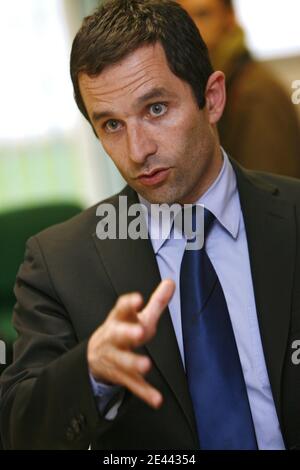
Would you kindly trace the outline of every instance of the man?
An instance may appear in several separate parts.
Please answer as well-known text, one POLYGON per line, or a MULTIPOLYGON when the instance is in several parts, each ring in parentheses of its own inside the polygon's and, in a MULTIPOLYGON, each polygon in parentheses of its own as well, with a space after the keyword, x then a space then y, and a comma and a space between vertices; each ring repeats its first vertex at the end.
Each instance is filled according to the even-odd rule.
POLYGON ((253 58, 248 49, 245 42, 244 32, 237 22, 232 0, 182 0, 178 2, 187 10, 196 23, 208 47, 213 66, 217 70, 222 70, 226 76, 227 102, 224 113, 219 123, 219 129, 221 142, 232 157, 249 169, 260 170, 300 178, 300 130, 299 119, 290 98, 281 85, 267 68, 253 58))
MULTIPOLYGON (((95 449, 278 449, 299 447, 300 410, 298 397, 299 369, 292 357, 300 329, 298 278, 299 274, 298 226, 300 186, 297 181, 245 172, 220 149, 216 126, 225 105, 224 74, 212 71, 206 48, 194 23, 180 6, 170 0, 109 0, 85 20, 72 45, 71 72, 77 104, 129 185, 119 194, 105 202, 112 204, 121 222, 126 214, 119 197, 127 197, 129 208, 139 201, 151 208, 155 203, 204 205, 207 231, 204 248, 187 251, 184 237, 100 239, 97 215, 103 206, 91 208, 70 221, 42 232, 28 242, 25 260, 19 271, 15 291, 17 302, 14 314, 14 324, 19 334, 15 347, 15 360, 2 377, 1 430, 5 448, 95 449)), ((155 228, 161 222, 150 214, 150 225, 155 228)), ((177 229, 175 222, 170 229, 173 234, 177 229)))

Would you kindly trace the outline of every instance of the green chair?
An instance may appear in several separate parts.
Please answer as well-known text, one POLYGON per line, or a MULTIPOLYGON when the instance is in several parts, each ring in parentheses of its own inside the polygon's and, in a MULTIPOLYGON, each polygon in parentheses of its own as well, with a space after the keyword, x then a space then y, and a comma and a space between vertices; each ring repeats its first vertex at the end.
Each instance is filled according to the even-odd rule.
MULTIPOLYGON (((6 364, 10 363, 12 359, 12 344, 17 335, 11 325, 12 310, 16 300, 13 293, 13 289, 17 272, 23 260, 26 240, 33 235, 50 226, 64 221, 79 213, 83 209, 78 205, 64 202, 34 207, 27 207, 0 214, 0 263, 1 267, 0 272, 0 339, 4 341, 7 347, 6 354, 6 364)), ((5 366, 1 365, 0 374, 5 366)))

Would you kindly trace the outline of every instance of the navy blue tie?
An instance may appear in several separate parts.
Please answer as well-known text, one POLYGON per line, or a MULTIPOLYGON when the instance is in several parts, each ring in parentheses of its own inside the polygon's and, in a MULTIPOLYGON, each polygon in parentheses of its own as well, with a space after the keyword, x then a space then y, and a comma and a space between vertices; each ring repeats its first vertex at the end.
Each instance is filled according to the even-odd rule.
MULTIPOLYGON (((199 250, 185 250, 181 267, 180 281, 182 326, 185 358, 186 373, 196 419, 200 448, 208 450, 257 450, 257 442, 244 379, 231 322, 225 298, 220 282, 213 266, 206 252, 205 246, 199 250)), ((214 221, 214 215, 205 208, 204 213, 204 241, 214 221)), ((193 210, 193 223, 195 223, 195 214, 193 210)))

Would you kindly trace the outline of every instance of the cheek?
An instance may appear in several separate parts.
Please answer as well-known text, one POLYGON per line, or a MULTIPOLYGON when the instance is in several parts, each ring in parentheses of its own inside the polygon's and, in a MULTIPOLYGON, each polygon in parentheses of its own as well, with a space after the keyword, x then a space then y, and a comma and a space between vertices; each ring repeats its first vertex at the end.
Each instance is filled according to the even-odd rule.
POLYGON ((118 168, 122 168, 122 164, 126 163, 126 159, 124 153, 124 145, 122 145, 122 143, 117 141, 117 140, 113 142, 109 140, 110 139, 104 140, 99 138, 100 141, 104 150, 118 168))
POLYGON ((181 129, 181 139, 183 146, 184 144, 184 149, 189 149, 190 154, 191 153, 201 146, 203 138, 202 131, 201 133, 201 128, 198 121, 189 121, 189 124, 184 123, 181 129))
POLYGON ((198 129, 199 123, 192 111, 183 113, 179 117, 178 115, 172 118, 165 122, 163 126, 159 127, 155 130, 155 138, 158 143, 160 148, 166 149, 167 153, 172 149, 178 152, 180 149, 185 148, 191 143, 189 142, 194 140, 197 135, 198 138, 198 129))

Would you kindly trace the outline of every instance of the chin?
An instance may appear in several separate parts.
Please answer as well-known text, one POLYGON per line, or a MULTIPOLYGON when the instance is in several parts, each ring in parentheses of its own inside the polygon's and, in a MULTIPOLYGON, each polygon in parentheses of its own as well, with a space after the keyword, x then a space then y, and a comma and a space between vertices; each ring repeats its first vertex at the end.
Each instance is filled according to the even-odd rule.
POLYGON ((171 205, 175 203, 178 203, 180 198, 180 194, 175 190, 170 188, 169 190, 162 190, 160 191, 155 189, 147 194, 143 194, 143 197, 153 204, 166 204, 171 205))

